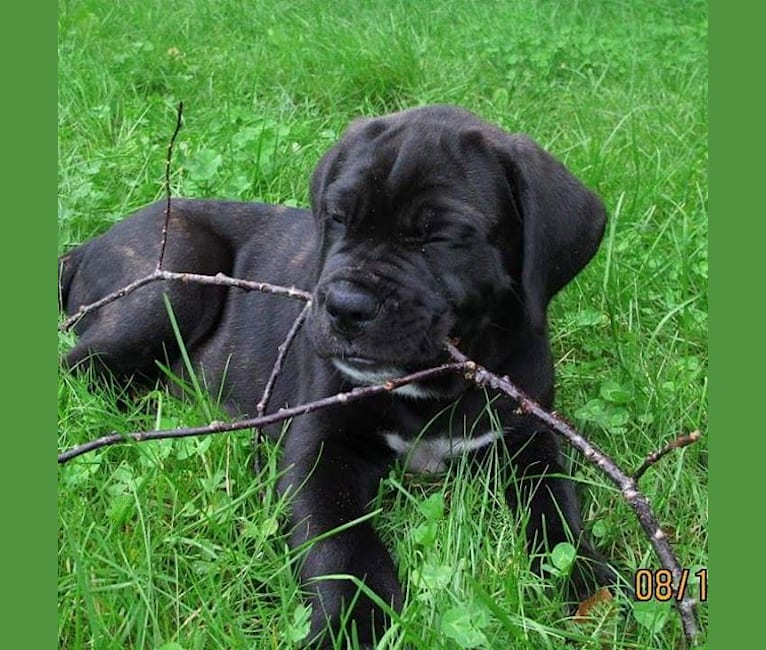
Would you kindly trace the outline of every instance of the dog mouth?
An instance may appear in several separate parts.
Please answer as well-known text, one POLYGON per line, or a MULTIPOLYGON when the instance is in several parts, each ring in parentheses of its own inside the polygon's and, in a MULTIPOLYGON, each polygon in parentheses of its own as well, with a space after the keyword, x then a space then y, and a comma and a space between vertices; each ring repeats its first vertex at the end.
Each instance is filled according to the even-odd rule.
POLYGON ((365 385, 371 385, 381 383, 407 374, 406 370, 398 366, 366 357, 354 356, 330 357, 331 363, 343 374, 358 384, 365 385))
MULTIPOLYGON (((409 302, 404 299, 397 301, 376 298, 374 314, 371 301, 367 301, 369 292, 360 288, 363 284, 343 279, 335 281, 333 294, 318 289, 306 322, 307 334, 315 353, 326 361, 350 384, 361 387, 385 384, 416 371, 430 368, 444 362, 446 351, 433 343, 442 339, 441 330, 447 329, 443 309, 424 310, 417 302, 404 316, 401 304, 408 306, 409 302)), ((395 394, 415 397, 432 397, 438 393, 430 386, 443 383, 429 380, 405 385, 394 390, 395 394)))
POLYGON ((363 369, 373 369, 381 367, 383 364, 379 361, 368 357, 358 356, 347 356, 345 357, 338 357, 332 360, 333 362, 338 361, 343 362, 343 364, 356 368, 363 369))
MULTIPOLYGON (((437 365, 436 363, 422 364, 415 366, 403 366, 358 356, 351 356, 341 357, 330 357, 331 364, 352 384, 358 386, 369 386, 380 385, 402 377, 419 369, 424 369, 437 365)), ((433 399, 446 399, 454 397, 463 389, 461 383, 455 381, 455 377, 445 376, 406 384, 393 389, 393 394, 414 400, 433 399)))
MULTIPOLYGON (((353 384, 359 386, 370 386, 384 384, 389 381, 407 375, 407 370, 391 365, 386 364, 362 357, 334 357, 330 361, 343 376, 353 384)), ((423 384, 418 381, 395 388, 392 393, 416 400, 444 397, 444 391, 438 388, 423 384)))

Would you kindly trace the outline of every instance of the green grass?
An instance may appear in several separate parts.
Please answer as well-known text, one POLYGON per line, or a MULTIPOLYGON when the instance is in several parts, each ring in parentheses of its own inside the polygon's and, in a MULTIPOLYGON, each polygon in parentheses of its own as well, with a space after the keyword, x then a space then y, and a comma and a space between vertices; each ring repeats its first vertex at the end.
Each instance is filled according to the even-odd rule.
MULTIPOLYGON (((640 481, 684 566, 696 569, 707 564, 707 241, 707 18, 703 2, 407 2, 289 2, 59 1, 59 239, 61 251, 108 228, 130 211, 163 195, 164 162, 178 101, 185 102, 185 124, 176 146, 172 182, 174 195, 222 197, 307 205, 309 173, 351 118, 432 102, 458 103, 513 131, 530 133, 603 197, 611 216, 603 247, 588 269, 555 300, 550 313, 558 371, 557 407, 625 468, 637 468, 645 455, 680 433, 702 430, 702 443, 667 457, 640 481)), ((264 445, 263 471, 253 476, 248 434, 110 448, 78 459, 59 469, 59 635, 61 648, 290 648, 301 635, 305 618, 282 525, 286 506, 275 493, 278 449, 264 445)), ((681 628, 668 603, 634 613, 631 606, 584 624, 565 619, 557 589, 542 591, 522 547, 522 515, 508 512, 482 478, 461 482, 462 466, 435 484, 394 471, 381 487, 376 523, 397 558, 408 587, 407 606, 381 648, 476 648, 675 648, 681 645, 681 628)), ((99 386, 62 374, 59 389, 59 449, 116 430, 201 424, 220 415, 211 399, 192 393, 184 400, 172 399, 161 389, 139 394, 116 387, 99 386)), ((573 470, 581 482, 586 522, 600 546, 628 573, 657 563, 629 508, 605 478, 572 453, 573 470)))

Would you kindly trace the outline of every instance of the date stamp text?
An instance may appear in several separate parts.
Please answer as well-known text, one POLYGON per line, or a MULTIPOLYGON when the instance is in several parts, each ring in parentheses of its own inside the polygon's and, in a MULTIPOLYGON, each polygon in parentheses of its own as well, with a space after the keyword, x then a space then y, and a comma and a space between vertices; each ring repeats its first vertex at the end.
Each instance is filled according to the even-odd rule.
POLYGON ((666 569, 638 569, 634 576, 634 583, 635 599, 639 601, 648 601, 653 600, 665 602, 674 598, 678 601, 683 600, 689 588, 696 587, 699 601, 703 602, 707 601, 708 577, 708 570, 704 567, 692 573, 690 569, 684 568, 681 573, 678 585, 674 586, 671 572, 666 569))

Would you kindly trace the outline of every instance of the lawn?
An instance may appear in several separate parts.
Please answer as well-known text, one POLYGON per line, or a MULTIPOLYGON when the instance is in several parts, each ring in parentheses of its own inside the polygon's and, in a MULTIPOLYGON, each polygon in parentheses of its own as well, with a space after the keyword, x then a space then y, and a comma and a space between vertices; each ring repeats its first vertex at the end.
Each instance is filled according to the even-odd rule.
MULTIPOLYGON (((103 231, 125 214, 164 195, 165 156, 180 100, 185 114, 172 161, 172 194, 308 205, 308 177, 318 159, 352 118, 435 102, 459 104, 510 130, 530 134, 603 198, 610 215, 606 238, 592 264, 554 301, 550 313, 558 380, 557 408, 628 471, 639 466, 646 455, 681 434, 700 430, 701 442, 667 456, 640 481, 681 561, 693 573, 707 566, 707 22, 706 3, 661 1, 552 3, 544 0, 488 1, 241 2, 217 0, 105 2, 101 0, 59 0, 59 244, 61 252, 103 231)), ((249 434, 107 448, 59 467, 59 636, 61 648, 269 649, 295 647, 305 631, 306 617, 282 525, 286 507, 276 492, 279 448, 263 444, 261 470, 254 475, 249 434)), ((597 608, 589 621, 573 621, 561 605, 561 578, 549 573, 550 590, 530 571, 521 536, 523 514, 508 513, 485 479, 462 480, 463 466, 434 482, 392 471, 378 493, 376 525, 397 558, 408 593, 406 607, 380 648, 678 648, 684 636, 670 603, 621 601, 597 608)), ((179 401, 162 389, 136 393, 62 374, 59 383, 59 449, 111 432, 201 424, 223 417, 212 398, 194 393, 179 401)), ((612 484, 573 451, 572 470, 580 483, 587 529, 625 574, 659 566, 629 507, 612 484)), ((72 344, 70 335, 60 335, 60 350, 72 344)), ((706 628, 706 604, 699 609, 706 628)))

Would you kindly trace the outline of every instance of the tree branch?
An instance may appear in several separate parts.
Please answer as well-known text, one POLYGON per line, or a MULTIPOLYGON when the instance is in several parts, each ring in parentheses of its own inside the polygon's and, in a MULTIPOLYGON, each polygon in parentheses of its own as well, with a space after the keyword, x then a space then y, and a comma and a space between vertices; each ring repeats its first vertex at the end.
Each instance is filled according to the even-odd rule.
POLYGON ((172 156, 174 144, 182 125, 183 106, 183 102, 179 102, 177 110, 177 119, 175 128, 168 145, 165 168, 165 176, 166 204, 165 217, 162 231, 161 242, 159 257, 156 269, 161 271, 167 244, 167 236, 171 210, 171 199, 172 195, 170 181, 172 156))
POLYGON ((405 385, 453 372, 466 370, 466 363, 452 362, 389 380, 382 384, 355 388, 349 391, 294 407, 280 409, 272 414, 228 423, 216 421, 206 426, 126 433, 113 433, 66 450, 58 455, 58 463, 63 464, 77 457, 94 450, 124 442, 142 442, 150 440, 181 438, 195 436, 202 436, 251 428, 262 427, 332 406, 344 405, 377 395, 391 392, 405 385))
POLYGON ((278 348, 278 354, 267 382, 261 399, 256 407, 257 416, 263 416, 272 392, 275 383, 281 371, 286 354, 292 342, 303 323, 311 305, 309 300, 294 321, 283 342, 278 348))
MULTIPOLYGON (((676 587, 682 583, 682 572, 680 564, 658 522, 654 516, 647 498, 638 490, 635 478, 624 473, 611 458, 587 440, 569 424, 559 417, 547 411, 517 388, 507 377, 500 377, 470 360, 448 341, 446 347, 454 359, 467 365, 469 374, 475 383, 480 386, 488 386, 505 394, 515 400, 522 412, 533 416, 566 439, 575 448, 582 453, 589 462, 599 467, 619 488, 623 496, 635 513, 661 564, 672 573, 676 587)), ((681 600, 674 599, 682 624, 687 641, 694 646, 699 635, 696 613, 696 601, 683 592, 681 600)))
POLYGON ((267 283, 244 280, 230 277, 222 273, 211 275, 171 272, 158 269, 153 272, 105 296, 97 301, 82 306, 71 316, 59 325, 59 330, 64 332, 68 331, 83 317, 91 312, 135 291, 140 288, 150 283, 163 280, 170 281, 191 282, 210 285, 226 286, 251 291, 258 291, 306 301, 310 301, 311 293, 292 287, 284 287, 267 283))
MULTIPOLYGON (((272 392, 275 383, 282 369, 283 363, 289 348, 303 323, 311 305, 309 300, 294 321, 283 342, 278 348, 278 354, 260 400, 256 407, 256 412, 258 416, 263 416, 272 392)), ((260 471, 260 429, 256 428, 253 435, 253 470, 257 475, 260 471)))
POLYGON ((694 431, 687 435, 681 435, 674 440, 668 443, 662 448, 652 453, 648 454, 642 465, 633 473, 633 479, 637 482, 649 468, 655 464, 663 457, 672 450, 681 448, 687 446, 696 442, 700 439, 701 435, 699 431, 694 431))

